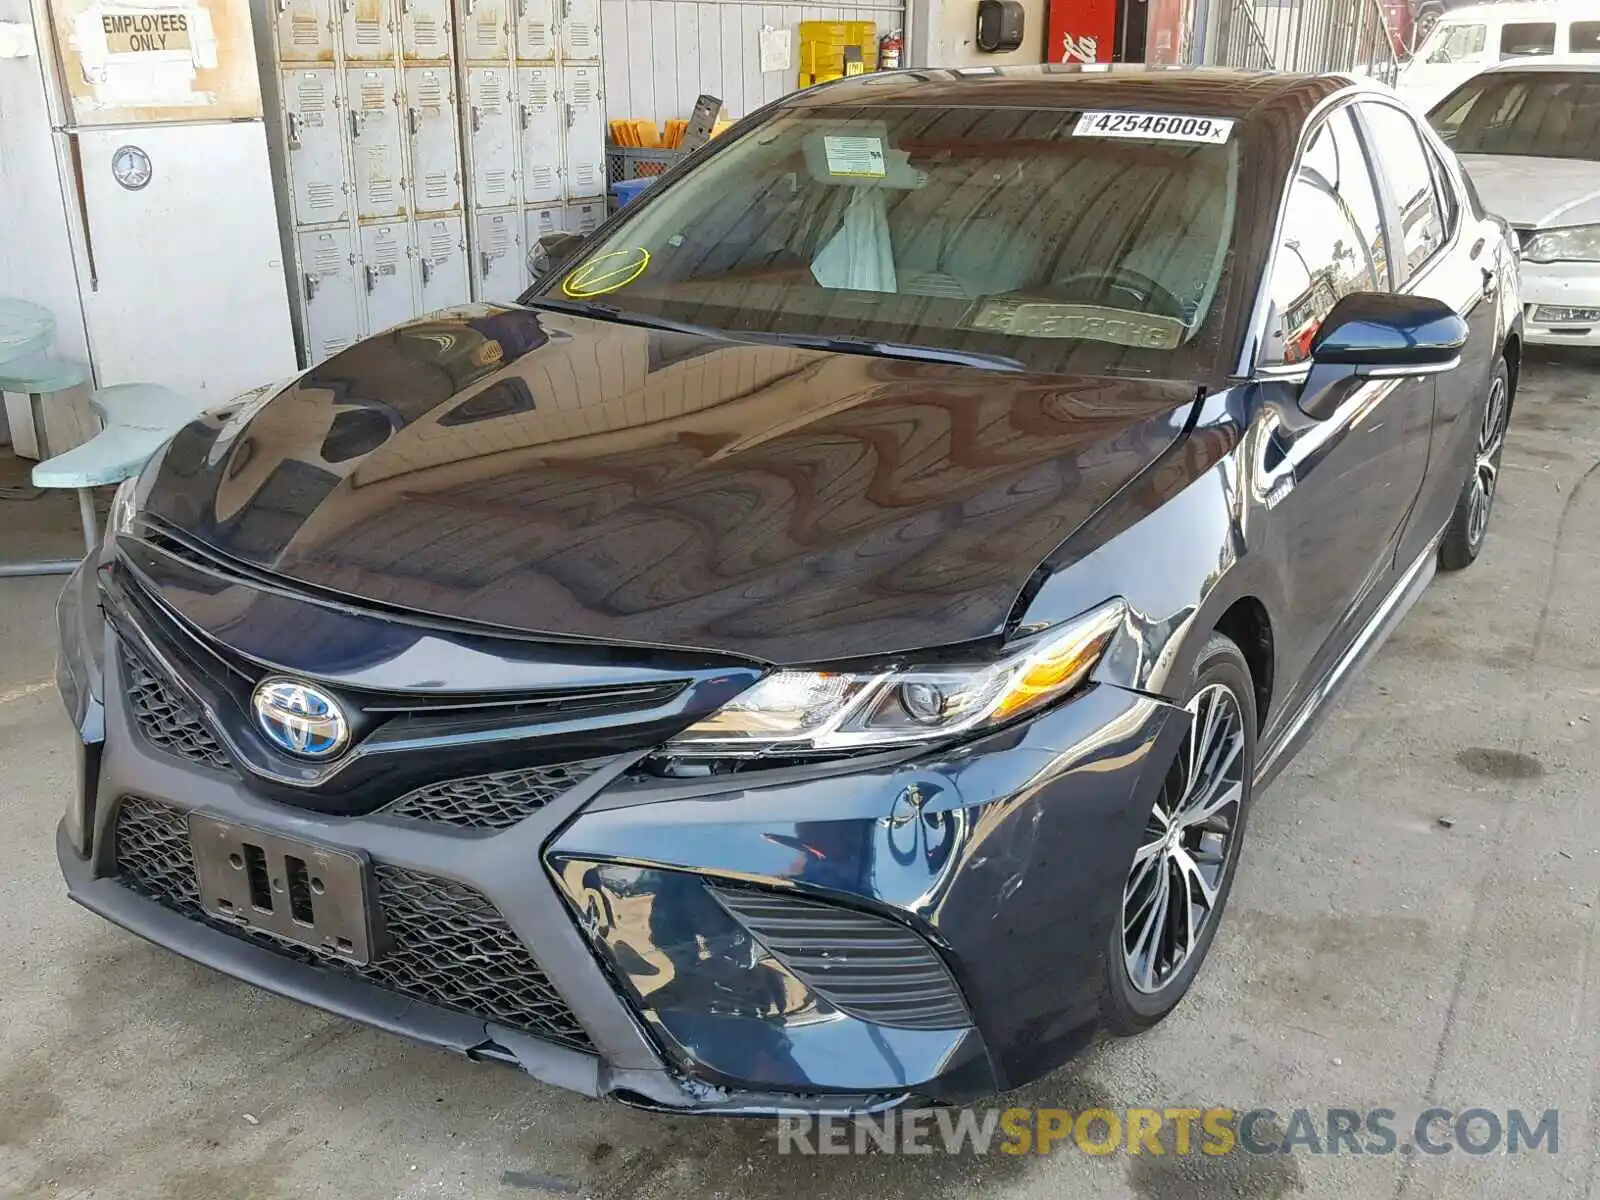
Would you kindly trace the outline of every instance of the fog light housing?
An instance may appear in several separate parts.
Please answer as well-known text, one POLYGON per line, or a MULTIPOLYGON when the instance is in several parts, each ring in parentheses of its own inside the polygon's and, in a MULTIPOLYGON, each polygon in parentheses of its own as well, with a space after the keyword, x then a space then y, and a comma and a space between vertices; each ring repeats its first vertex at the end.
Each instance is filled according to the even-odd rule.
POLYGON ((1543 305, 1536 305, 1531 319, 1536 323, 1548 325, 1563 324, 1589 324, 1600 323, 1600 308, 1585 308, 1543 305))

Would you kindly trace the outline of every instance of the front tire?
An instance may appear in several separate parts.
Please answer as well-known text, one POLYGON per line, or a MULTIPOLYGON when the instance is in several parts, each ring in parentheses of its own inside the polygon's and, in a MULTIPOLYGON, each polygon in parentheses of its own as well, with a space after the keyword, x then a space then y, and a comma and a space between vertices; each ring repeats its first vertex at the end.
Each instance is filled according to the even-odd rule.
POLYGON ((1505 360, 1501 358, 1491 379, 1472 465, 1440 545, 1439 564, 1442 569, 1451 571, 1463 569, 1474 562, 1482 550, 1495 496, 1509 415, 1509 372, 1505 360))
POLYGON ((1130 865, 1107 953, 1108 1029, 1119 1035, 1138 1034, 1164 1019, 1185 996, 1211 945, 1232 887, 1252 795, 1256 752, 1255 693, 1248 664, 1233 640, 1214 632, 1201 653, 1189 702, 1191 727, 1168 770, 1130 865))

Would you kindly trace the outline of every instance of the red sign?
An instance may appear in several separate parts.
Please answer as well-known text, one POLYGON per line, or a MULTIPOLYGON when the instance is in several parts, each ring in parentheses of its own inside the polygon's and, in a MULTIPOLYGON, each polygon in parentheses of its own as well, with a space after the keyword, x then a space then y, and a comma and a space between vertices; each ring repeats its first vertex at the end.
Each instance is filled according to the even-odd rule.
POLYGON ((1116 30, 1117 0, 1050 0, 1047 40, 1047 61, 1054 63, 1112 62, 1116 30))

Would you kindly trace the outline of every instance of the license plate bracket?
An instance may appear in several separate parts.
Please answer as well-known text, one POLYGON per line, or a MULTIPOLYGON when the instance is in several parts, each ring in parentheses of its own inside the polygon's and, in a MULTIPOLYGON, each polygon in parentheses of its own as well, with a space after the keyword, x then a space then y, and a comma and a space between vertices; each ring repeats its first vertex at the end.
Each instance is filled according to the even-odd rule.
POLYGON ((262 931, 361 966, 371 961, 373 944, 368 860, 364 854, 288 837, 195 811, 189 818, 189 833, 202 906, 212 917, 249 929, 262 931))

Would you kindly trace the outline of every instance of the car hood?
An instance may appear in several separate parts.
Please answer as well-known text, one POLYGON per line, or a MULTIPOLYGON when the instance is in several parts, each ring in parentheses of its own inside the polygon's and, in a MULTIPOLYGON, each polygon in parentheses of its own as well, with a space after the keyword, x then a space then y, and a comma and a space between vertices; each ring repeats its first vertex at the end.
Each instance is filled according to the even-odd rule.
POLYGON ((711 650, 777 662, 818 661, 964 641, 1000 633, 1028 577, 1089 515, 1183 434, 1195 384, 1044 376, 667 332, 548 311, 481 305, 404 325, 342 351, 276 394, 211 414, 180 433, 140 482, 142 511, 241 564, 351 598, 534 634, 711 650))
POLYGON ((1459 158, 1471 178, 1485 209, 1519 228, 1545 228, 1600 223, 1600 162, 1570 159, 1503 155, 1463 154, 1459 158))

